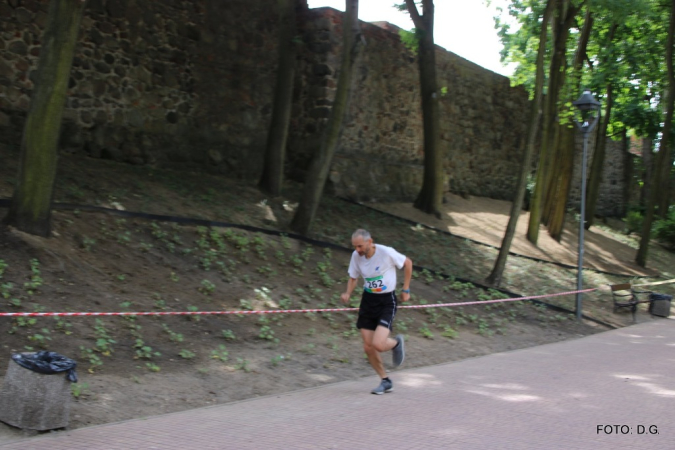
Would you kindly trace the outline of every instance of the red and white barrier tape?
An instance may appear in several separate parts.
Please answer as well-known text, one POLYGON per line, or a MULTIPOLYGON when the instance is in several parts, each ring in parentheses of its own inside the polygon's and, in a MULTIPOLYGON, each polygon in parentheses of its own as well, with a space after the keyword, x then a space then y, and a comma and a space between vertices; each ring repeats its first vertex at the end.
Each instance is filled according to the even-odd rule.
MULTIPOLYGON (((0 317, 51 317, 84 316, 152 316, 189 315, 225 315, 268 314, 295 313, 316 313, 339 312, 358 311, 360 308, 332 308, 328 309, 306 309, 284 310, 256 310, 234 311, 200 311, 178 312, 68 312, 43 312, 21 313, 8 313, 0 312, 0 317)), ((579 293, 585 293, 597 290, 597 288, 589 288, 589 289, 564 292, 559 293, 525 297, 456 303, 433 304, 421 305, 407 305, 399 306, 398 308, 416 309, 423 308, 452 307, 475 305, 482 305, 496 303, 519 301, 568 295, 579 293)))

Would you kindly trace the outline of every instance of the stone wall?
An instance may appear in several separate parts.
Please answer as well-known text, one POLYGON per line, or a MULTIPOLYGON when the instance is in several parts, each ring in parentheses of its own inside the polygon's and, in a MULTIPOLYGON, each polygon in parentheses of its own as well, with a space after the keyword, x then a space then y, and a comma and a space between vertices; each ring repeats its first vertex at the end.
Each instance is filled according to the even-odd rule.
MULTIPOLYGON (((89 0, 74 60, 65 113, 61 146, 63 150, 138 164, 151 164, 183 166, 192 164, 228 172, 234 175, 247 176, 258 171, 268 121, 276 61, 276 15, 263 2, 238 0, 165 0, 158 2, 135 0, 89 0)), ((42 31, 46 21, 48 0, 0 0, 0 124, 3 140, 15 143, 29 105, 42 31)))
MULTIPOLYGON (((627 186, 630 167, 633 163, 632 155, 628 152, 627 143, 623 140, 613 140, 607 137, 602 177, 598 195, 598 201, 596 205, 596 215, 612 217, 623 217, 628 209, 629 197, 627 186)), ((576 141, 577 150, 576 159, 577 163, 574 170, 568 203, 568 207, 578 211, 580 202, 581 184, 581 160, 583 152, 583 137, 578 133, 576 141)), ((587 163, 587 172, 590 173, 593 157, 594 140, 595 136, 589 137, 587 163)))
MULTIPOLYGON (((421 185, 423 173, 423 143, 421 111, 418 83, 418 63, 414 54, 403 46, 398 35, 398 28, 391 25, 361 23, 365 42, 355 68, 349 114, 330 176, 333 187, 338 194, 361 199, 392 199, 409 200, 415 197, 421 185)), ((447 89, 440 102, 441 120, 441 148, 445 155, 446 189, 457 192, 507 199, 514 188, 521 160, 520 141, 525 132, 528 103, 526 92, 520 88, 511 88, 507 78, 482 68, 456 55, 437 47, 437 55, 439 87, 447 89)), ((321 9, 313 12, 316 18, 309 21, 308 41, 312 42, 305 82, 309 89, 310 106, 298 120, 292 145, 298 152, 298 160, 305 160, 315 144, 311 139, 319 137, 315 131, 325 123, 335 91, 340 52, 341 14, 333 9, 321 9)))
MULTIPOLYGON (((89 0, 74 60, 60 146, 62 151, 132 163, 220 172, 252 181, 260 174, 271 110, 277 60, 277 15, 267 0, 165 0, 157 3, 138 0, 89 0)), ((365 200, 413 200, 421 186, 423 171, 422 125, 416 56, 401 43, 396 26, 361 23, 365 42, 355 69, 350 108, 330 176, 329 187, 337 194, 365 200)), ((453 192, 511 200, 520 165, 529 106, 525 90, 510 87, 508 79, 437 47, 439 86, 445 89, 441 101, 441 140, 446 177, 445 188, 453 192)), ((288 148, 288 175, 301 180, 330 113, 340 66, 342 13, 329 8, 304 11, 288 148)), ((48 0, 0 0, 0 141, 17 148, 32 90, 42 31, 46 21, 48 0)))

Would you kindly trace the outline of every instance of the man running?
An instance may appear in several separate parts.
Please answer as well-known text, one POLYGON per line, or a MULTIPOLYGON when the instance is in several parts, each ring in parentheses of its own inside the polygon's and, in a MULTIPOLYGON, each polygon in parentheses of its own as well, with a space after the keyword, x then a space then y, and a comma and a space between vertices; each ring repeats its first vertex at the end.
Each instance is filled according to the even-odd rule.
POLYGON ((375 245, 369 232, 363 229, 357 229, 352 236, 352 244, 355 249, 352 255, 348 271, 350 278, 345 292, 341 294, 341 299, 345 304, 349 302, 352 293, 356 287, 359 276, 364 277, 364 286, 357 323, 357 327, 361 334, 365 352, 371 365, 382 380, 379 386, 370 392, 378 395, 393 391, 393 383, 387 376, 380 353, 392 350, 393 367, 397 367, 402 364, 405 356, 403 335, 398 335, 394 338, 389 337, 397 307, 395 291, 397 282, 396 269, 404 269, 404 280, 401 299, 404 303, 410 299, 410 287, 413 265, 411 260, 390 247, 379 244, 375 245))

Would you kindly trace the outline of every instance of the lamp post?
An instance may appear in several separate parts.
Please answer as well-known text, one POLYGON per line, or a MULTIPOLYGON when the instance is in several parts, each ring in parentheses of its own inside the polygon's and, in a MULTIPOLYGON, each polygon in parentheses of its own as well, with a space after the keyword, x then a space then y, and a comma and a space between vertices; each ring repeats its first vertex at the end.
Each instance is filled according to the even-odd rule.
MULTIPOLYGON (((581 165, 581 186, 580 209, 579 236, 578 262, 577 285, 577 290, 582 290, 583 284, 582 276, 583 272, 584 239, 585 223, 585 203, 587 178, 586 174, 587 146, 589 135, 596 125, 599 120, 599 115, 600 103, 593 96, 589 90, 585 89, 580 97, 572 103, 580 112, 581 120, 575 120, 576 125, 582 133, 583 139, 583 149, 581 165)), ((576 295, 576 318, 581 321, 582 313, 582 294, 578 292, 576 295)))

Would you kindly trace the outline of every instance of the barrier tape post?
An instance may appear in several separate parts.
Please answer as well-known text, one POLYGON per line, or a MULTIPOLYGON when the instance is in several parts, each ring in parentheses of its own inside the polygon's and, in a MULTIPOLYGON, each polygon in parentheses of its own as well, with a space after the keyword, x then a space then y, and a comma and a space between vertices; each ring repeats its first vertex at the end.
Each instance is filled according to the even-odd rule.
MULTIPOLYGON (((312 309, 278 310, 213 311, 147 312, 54 312, 8 313, 0 312, 0 317, 73 317, 82 316, 86 317, 93 316, 162 316, 179 315, 183 316, 188 315, 240 315, 263 314, 308 313, 340 312, 353 311, 358 311, 360 308, 332 308, 328 309, 312 309)), ((400 309, 415 309, 445 307, 456 307, 474 305, 483 305, 497 303, 519 301, 553 297, 596 291, 599 288, 589 288, 589 289, 570 291, 558 293, 524 297, 455 303, 434 304, 422 305, 404 305, 397 307, 400 309)))

